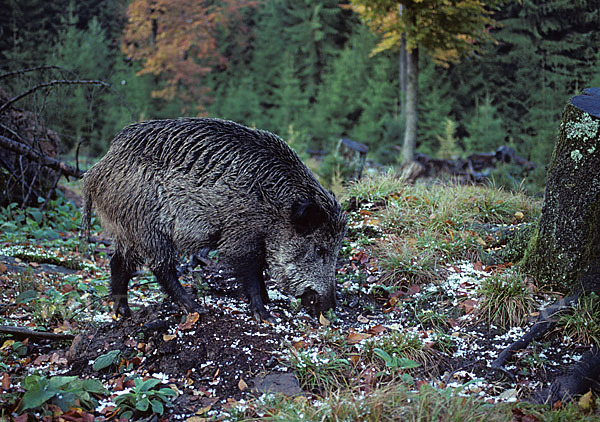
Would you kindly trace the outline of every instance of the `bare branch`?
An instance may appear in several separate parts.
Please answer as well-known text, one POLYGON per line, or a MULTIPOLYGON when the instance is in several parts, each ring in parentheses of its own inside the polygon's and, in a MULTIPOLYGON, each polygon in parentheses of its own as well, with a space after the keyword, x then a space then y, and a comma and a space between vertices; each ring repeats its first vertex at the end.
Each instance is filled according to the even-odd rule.
POLYGON ((9 77, 23 74, 36 71, 47 70, 59 70, 75 75, 75 72, 65 68, 59 66, 53 65, 43 65, 31 68, 21 69, 5 73, 0 75, 0 80, 9 77))
POLYGON ((111 88, 110 84, 104 81, 98 80, 51 80, 53 81, 44 82, 37 85, 10 99, 0 107, 0 114, 7 108, 12 104, 30 94, 40 89, 49 87, 57 85, 95 85, 102 86, 107 88, 111 88))
POLYGON ((68 176, 71 176, 77 178, 81 178, 84 172, 53 158, 47 156, 22 143, 10 139, 0 135, 0 146, 18 153, 45 166, 52 168, 59 171, 68 176))

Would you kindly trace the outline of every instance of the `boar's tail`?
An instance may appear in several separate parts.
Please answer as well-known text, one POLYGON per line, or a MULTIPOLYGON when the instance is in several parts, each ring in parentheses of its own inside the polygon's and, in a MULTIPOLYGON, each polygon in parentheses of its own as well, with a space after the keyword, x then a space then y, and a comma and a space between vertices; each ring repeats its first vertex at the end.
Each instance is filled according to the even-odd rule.
POLYGON ((90 241, 90 233, 92 210, 92 200, 90 192, 86 192, 84 200, 82 219, 82 228, 84 237, 89 244, 90 241))

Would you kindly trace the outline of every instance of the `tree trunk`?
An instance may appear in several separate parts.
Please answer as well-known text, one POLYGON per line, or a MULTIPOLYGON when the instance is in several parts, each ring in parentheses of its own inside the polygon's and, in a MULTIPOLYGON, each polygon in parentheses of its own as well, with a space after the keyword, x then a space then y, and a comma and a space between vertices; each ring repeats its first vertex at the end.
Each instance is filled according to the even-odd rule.
POLYGON ((417 115, 418 93, 418 48, 414 48, 410 51, 407 51, 407 83, 405 100, 406 102, 406 122, 404 140, 402 152, 402 162, 405 163, 413 159, 416 147, 417 127, 418 116, 417 115))
POLYGON ((537 279, 538 283, 548 283, 564 291, 595 290, 600 286, 590 286, 590 282, 597 285, 600 273, 600 92, 600 88, 585 89, 585 95, 573 97, 566 106, 559 129, 558 138, 548 172, 543 208, 537 229, 532 238, 522 264, 523 268, 537 279))
POLYGON ((402 35, 401 40, 399 58, 399 70, 400 92, 400 120, 403 121, 406 116, 406 96, 407 80, 406 76, 407 68, 407 55, 405 35, 402 35))

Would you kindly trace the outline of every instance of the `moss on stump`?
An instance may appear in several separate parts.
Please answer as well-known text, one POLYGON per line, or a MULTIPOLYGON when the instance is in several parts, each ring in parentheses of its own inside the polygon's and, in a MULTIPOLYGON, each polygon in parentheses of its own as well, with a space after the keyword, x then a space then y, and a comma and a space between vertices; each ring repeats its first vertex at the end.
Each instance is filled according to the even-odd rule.
POLYGON ((600 263, 600 88, 586 89, 584 95, 573 97, 565 108, 559 130, 557 141, 548 171, 543 208, 538 225, 521 264, 524 270, 535 277, 540 282, 544 282, 563 291, 572 291, 580 289, 580 280, 592 272, 596 272, 600 263))

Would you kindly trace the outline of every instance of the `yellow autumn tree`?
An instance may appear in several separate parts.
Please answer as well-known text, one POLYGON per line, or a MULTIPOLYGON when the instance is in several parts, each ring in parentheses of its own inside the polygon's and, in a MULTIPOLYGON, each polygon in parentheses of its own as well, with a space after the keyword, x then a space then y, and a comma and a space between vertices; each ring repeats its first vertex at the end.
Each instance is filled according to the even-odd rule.
POLYGON ((171 99, 177 94, 185 103, 203 104, 207 92, 200 80, 217 65, 224 65, 226 60, 220 53, 217 41, 217 34, 219 30, 227 29, 231 23, 241 19, 239 13, 242 8, 255 5, 256 1, 246 0, 222 0, 218 2, 209 2, 193 0, 132 0, 127 9, 128 20, 124 30, 122 41, 122 50, 129 57, 142 63, 140 74, 150 73, 158 76, 162 83, 161 88, 152 93, 156 97, 171 99))
POLYGON ((457 61, 463 56, 477 51, 482 41, 491 40, 489 29, 496 23, 490 14, 505 0, 350 0, 353 10, 358 13, 363 21, 373 31, 382 35, 381 42, 373 49, 373 54, 393 48, 406 49, 406 86, 403 90, 406 122, 402 153, 402 163, 413 159, 416 146, 418 117, 417 113, 418 93, 418 52, 421 47, 439 64, 446 65, 457 61))

